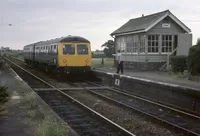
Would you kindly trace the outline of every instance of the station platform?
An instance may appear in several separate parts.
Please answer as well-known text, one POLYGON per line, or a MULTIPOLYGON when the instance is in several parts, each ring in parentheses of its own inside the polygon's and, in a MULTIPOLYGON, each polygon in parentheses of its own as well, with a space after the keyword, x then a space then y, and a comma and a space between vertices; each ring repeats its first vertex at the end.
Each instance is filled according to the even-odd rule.
MULTIPOLYGON (((119 73, 119 75, 127 77, 134 77, 144 79, 150 80, 156 82, 163 82, 165 85, 165 83, 186 88, 192 88, 200 91, 200 82, 198 82, 192 81, 187 79, 187 77, 177 78, 179 77, 170 76, 167 72, 155 71, 136 71, 128 69, 124 69, 124 73, 122 74, 119 73)), ((95 71, 99 71, 107 73, 107 72, 115 74, 117 74, 116 72, 116 68, 96 68, 95 71)))
MULTIPOLYGON (((28 121, 27 116, 29 111, 27 109, 23 108, 21 104, 20 103, 21 100, 23 95, 27 93, 33 92, 24 82, 24 81, 19 78, 11 69, 9 69, 5 71, 0 71, 0 86, 4 86, 8 88, 7 91, 9 95, 9 100, 5 105, 6 109, 4 114, 2 116, 0 113, 0 136, 29 136, 33 135, 36 131, 36 127, 35 124, 33 124, 25 123, 28 121), (27 113, 27 114, 24 113, 28 112, 27 113)), ((38 106, 42 109, 44 115, 47 116, 51 116, 50 115, 55 118, 54 119, 58 120, 58 123, 62 123, 66 125, 68 129, 68 136, 78 136, 74 130, 69 126, 59 117, 54 112, 39 96, 37 97, 36 98, 36 102, 38 106)), ((35 123, 37 121, 33 120, 35 121, 31 120, 35 123)))
POLYGON ((179 109, 190 113, 199 115, 200 111, 200 83, 198 82, 191 81, 187 79, 186 78, 188 76, 185 76, 185 79, 183 77, 179 78, 174 77, 170 76, 167 72, 149 71, 133 71, 125 69, 123 74, 117 74, 115 68, 96 68, 98 69, 93 69, 93 71, 96 76, 101 79, 102 83, 102 84, 119 89, 122 91, 135 96, 145 98, 149 100, 153 101, 179 109))
POLYGON ((19 119, 23 112, 19 107, 19 99, 18 89, 22 88, 17 84, 16 80, 12 75, 10 71, 3 71, 5 72, 0 71, 0 85, 3 86, 8 87, 7 91, 10 97, 8 102, 5 104, 7 108, 6 109, 5 114, 0 116, 0 135, 3 136, 27 136, 31 135, 30 131, 32 131, 32 128, 29 126, 23 123, 22 124, 22 119, 19 119))

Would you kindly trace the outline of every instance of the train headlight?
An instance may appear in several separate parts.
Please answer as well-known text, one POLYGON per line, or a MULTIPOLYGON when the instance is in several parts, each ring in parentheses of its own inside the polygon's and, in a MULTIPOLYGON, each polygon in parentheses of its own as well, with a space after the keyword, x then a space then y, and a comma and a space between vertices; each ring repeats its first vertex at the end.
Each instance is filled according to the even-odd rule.
POLYGON ((87 63, 90 61, 87 59, 84 61, 87 63))
POLYGON ((66 63, 67 62, 65 58, 63 61, 63 63, 66 63))

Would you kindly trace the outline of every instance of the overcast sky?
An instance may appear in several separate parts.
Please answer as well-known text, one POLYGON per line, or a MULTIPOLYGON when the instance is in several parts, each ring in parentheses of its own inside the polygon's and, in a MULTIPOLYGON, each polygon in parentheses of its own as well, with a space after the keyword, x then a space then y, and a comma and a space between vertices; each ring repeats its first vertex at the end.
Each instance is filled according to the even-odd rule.
POLYGON ((170 11, 182 21, 192 30, 193 36, 193 44, 195 44, 198 36, 200 38, 200 0, 131 0, 0 0, 0 46, 7 46, 13 49, 22 49, 24 45, 34 42, 70 35, 77 35, 82 36, 90 40, 92 44, 92 50, 101 49, 101 45, 106 41, 113 38, 110 35, 110 34, 130 19, 141 16, 142 14, 146 14, 145 15, 169 9, 170 11), (8 24, 13 24, 13 26, 9 28, 8 24))

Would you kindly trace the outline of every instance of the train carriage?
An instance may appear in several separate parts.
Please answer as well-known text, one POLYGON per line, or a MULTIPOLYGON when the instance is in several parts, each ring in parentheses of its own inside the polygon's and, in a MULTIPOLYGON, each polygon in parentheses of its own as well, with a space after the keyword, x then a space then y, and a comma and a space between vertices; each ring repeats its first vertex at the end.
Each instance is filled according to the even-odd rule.
POLYGON ((23 51, 23 57, 26 63, 31 63, 32 61, 33 59, 34 61, 34 45, 37 43, 32 43, 34 44, 31 44, 24 46, 23 51))
POLYGON ((66 37, 58 38, 45 41, 41 41, 37 43, 28 45, 24 47, 24 56, 25 62, 26 62, 35 66, 41 66, 45 68, 47 70, 61 72, 71 72, 80 71, 84 72, 86 71, 90 71, 91 65, 91 47, 90 42, 86 39, 82 37, 78 36, 68 36, 66 37), (25 50, 29 48, 29 50, 25 50))

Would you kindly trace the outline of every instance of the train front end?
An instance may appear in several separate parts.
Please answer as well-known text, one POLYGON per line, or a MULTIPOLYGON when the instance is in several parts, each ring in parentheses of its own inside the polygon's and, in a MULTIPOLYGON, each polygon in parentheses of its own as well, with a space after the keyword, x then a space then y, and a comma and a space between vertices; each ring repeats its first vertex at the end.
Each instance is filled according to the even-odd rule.
POLYGON ((60 44, 58 47, 58 61, 59 67, 61 67, 65 72, 70 73, 74 73, 81 72, 83 73, 90 72, 92 63, 91 60, 91 47, 89 42, 62 42, 64 43, 60 43, 60 44))

